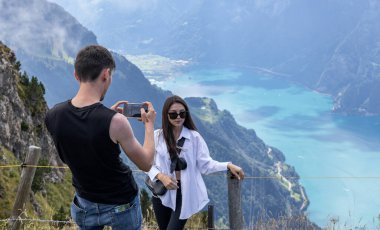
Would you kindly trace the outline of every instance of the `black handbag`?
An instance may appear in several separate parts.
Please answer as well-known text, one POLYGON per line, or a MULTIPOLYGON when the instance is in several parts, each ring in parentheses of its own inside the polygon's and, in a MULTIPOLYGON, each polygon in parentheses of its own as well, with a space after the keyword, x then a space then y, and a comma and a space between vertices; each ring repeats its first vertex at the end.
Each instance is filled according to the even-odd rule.
POLYGON ((166 193, 167 189, 164 185, 160 180, 152 181, 149 176, 146 176, 145 183, 148 188, 155 196, 160 195, 164 195, 166 193))
MULTIPOLYGON (((152 181, 148 175, 147 175, 145 179, 145 183, 147 187, 155 196, 159 195, 163 195, 166 193, 167 189, 164 185, 160 180, 152 181)), ((178 154, 179 154, 184 143, 185 139, 183 137, 178 141, 177 146, 180 146, 177 149, 178 154)), ((185 165, 180 169, 185 169, 187 165, 186 161, 182 158, 181 159, 181 163, 185 165), (182 162, 183 160, 184 162, 184 163, 182 162)), ((173 168, 173 161, 174 159, 170 159, 172 160, 171 168, 173 168)), ((177 166, 177 162, 178 158, 175 159, 175 165, 176 164, 177 166)))

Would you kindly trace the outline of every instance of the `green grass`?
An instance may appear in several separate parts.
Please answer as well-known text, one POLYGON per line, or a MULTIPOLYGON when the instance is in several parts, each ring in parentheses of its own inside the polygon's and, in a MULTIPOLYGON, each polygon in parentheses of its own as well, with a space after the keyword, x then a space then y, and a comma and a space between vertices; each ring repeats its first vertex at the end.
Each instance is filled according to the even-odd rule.
POLYGON ((63 57, 64 61, 68 63, 69 64, 74 65, 75 59, 74 58, 69 56, 65 54, 63 57))
MULTIPOLYGON (((0 219, 8 218, 10 216, 14 201, 16 196, 17 188, 20 179, 21 171, 19 167, 13 167, 11 168, 0 168, 0 219)), ((8 150, 4 147, 0 145, 0 165, 20 165, 20 163, 15 157, 13 153, 8 150)))
POLYGON ((223 117, 223 113, 214 111, 210 105, 212 101, 213 100, 209 98, 206 98, 202 99, 205 106, 199 109, 194 109, 193 111, 201 120, 211 124, 213 124, 220 120, 221 117, 223 117))
POLYGON ((293 192, 291 192, 291 197, 297 202, 301 202, 302 201, 301 197, 302 198, 300 194, 293 192))
POLYGON ((70 204, 72 200, 74 193, 74 189, 71 183, 71 174, 69 170, 66 170, 65 177, 62 183, 54 183, 56 184, 51 183, 47 184, 46 188, 47 192, 47 194, 45 198, 50 206, 54 208, 57 212, 61 206, 68 207, 70 207, 70 204))
MULTIPOLYGON (((33 199, 41 211, 37 212, 30 201, 26 204, 25 210, 23 212, 24 218, 33 219, 40 219, 51 220, 54 215, 58 212, 61 207, 64 207, 65 214, 69 217, 69 209, 74 191, 73 187, 71 184, 71 174, 67 169, 65 172, 65 176, 62 182, 58 183, 46 183, 43 190, 33 193, 33 199)), ((20 179, 21 171, 21 167, 11 167, 9 168, 0 168, 0 219, 6 219, 10 217, 14 202, 16 197, 17 189, 20 179)), ((22 163, 15 158, 14 154, 4 147, 0 145, 0 165, 19 165, 22 163)), ((41 226, 42 223, 28 223, 32 226, 41 226)), ((0 222, 0 229, 5 225, 5 222, 0 222)))

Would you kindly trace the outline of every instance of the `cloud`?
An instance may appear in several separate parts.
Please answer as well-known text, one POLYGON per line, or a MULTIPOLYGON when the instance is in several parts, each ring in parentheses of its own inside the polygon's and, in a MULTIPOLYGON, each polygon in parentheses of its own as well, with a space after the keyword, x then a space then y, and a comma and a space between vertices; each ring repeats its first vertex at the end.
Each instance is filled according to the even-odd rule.
POLYGON ((83 25, 87 26, 87 27, 97 23, 101 14, 103 10, 101 6, 102 0, 80 1, 82 0, 50 0, 50 2, 54 2, 62 7, 72 15, 76 15, 75 16, 83 25))
POLYGON ((274 16, 282 13, 290 4, 290 0, 279 0, 281 1, 275 0, 254 0, 254 7, 269 15, 274 16))
POLYGON ((34 13, 34 9, 39 7, 34 4, 32 9, 23 7, 16 2, 11 4, 6 3, 2 3, 3 10, 1 15, 0 34, 0 39, 5 41, 7 43, 13 48, 27 50, 33 49, 37 46, 30 46, 30 44, 38 44, 36 37, 41 37, 46 38, 52 36, 44 31, 44 28, 52 28, 56 31, 50 31, 58 36, 57 42, 64 40, 59 38, 65 35, 64 31, 50 25, 50 21, 43 20, 43 14, 38 14, 34 13))
POLYGON ((81 23, 87 27, 91 28, 100 21, 103 16, 107 16, 107 14, 112 14, 116 10, 122 12, 126 14, 134 12, 138 10, 146 10, 150 8, 154 8, 158 2, 157 0, 111 0, 93 0, 89 1, 77 0, 49 0, 52 2, 56 3, 61 6, 66 10, 77 18, 81 23))
MULTIPOLYGON (((112 1, 112 5, 118 7, 117 9, 118 9, 129 12, 139 10, 145 10, 153 7, 157 5, 158 1, 159 0, 138 0, 140 1, 132 0, 114 0, 112 1)), ((102 1, 105 2, 109 2, 107 1, 102 1)))
POLYGON ((29 54, 32 54, 40 56, 51 55, 58 57, 62 57, 66 56, 70 49, 78 46, 76 39, 71 39, 67 31, 63 26, 66 21, 70 21, 75 22, 74 18, 60 16, 56 17, 50 12, 54 6, 43 1, 32 1, 28 4, 17 1, 12 1, 0 0, 1 11, 0 18, 0 40, 4 41, 9 46, 16 51, 20 49, 29 54))

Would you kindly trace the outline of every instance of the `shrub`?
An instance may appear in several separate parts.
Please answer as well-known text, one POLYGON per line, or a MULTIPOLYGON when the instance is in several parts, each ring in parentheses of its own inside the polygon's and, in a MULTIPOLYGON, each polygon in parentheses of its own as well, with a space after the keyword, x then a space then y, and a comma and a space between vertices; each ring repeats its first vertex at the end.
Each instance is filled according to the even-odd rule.
POLYGON ((18 89, 18 93, 20 97, 23 101, 25 106, 31 111, 32 116, 33 116, 44 113, 44 111, 46 107, 45 98, 44 100, 45 89, 42 83, 38 81, 37 77, 33 76, 30 80, 26 72, 22 73, 19 78, 18 89))
MULTIPOLYGON (((58 221, 68 221, 69 219, 68 214, 63 206, 61 206, 57 213, 54 214, 52 218, 53 220, 58 221)), ((62 229, 66 224, 64 222, 60 222, 54 226, 58 226, 59 229, 62 229)))
POLYGON ((29 125, 24 121, 22 121, 21 124, 21 130, 24 131, 28 131, 29 129, 29 125))

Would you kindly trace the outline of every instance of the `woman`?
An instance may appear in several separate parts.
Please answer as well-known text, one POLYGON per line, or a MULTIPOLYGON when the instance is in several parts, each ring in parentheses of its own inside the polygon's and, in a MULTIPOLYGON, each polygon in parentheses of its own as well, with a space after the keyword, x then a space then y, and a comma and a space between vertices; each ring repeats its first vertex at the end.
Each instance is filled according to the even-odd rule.
POLYGON ((185 101, 179 96, 171 96, 165 101, 162 112, 162 129, 156 130, 155 135, 156 154, 154 164, 148 174, 151 180, 161 180, 168 190, 164 195, 157 197, 153 196, 152 201, 153 207, 160 230, 173 229, 183 229, 188 218, 201 210, 209 201, 205 184, 202 178, 201 174, 207 174, 219 171, 224 171, 228 169, 239 179, 244 179, 244 172, 240 167, 228 162, 220 162, 213 160, 210 156, 208 148, 202 136, 197 132, 187 105, 185 101), (183 147, 178 147, 176 143, 182 139, 183 147))

